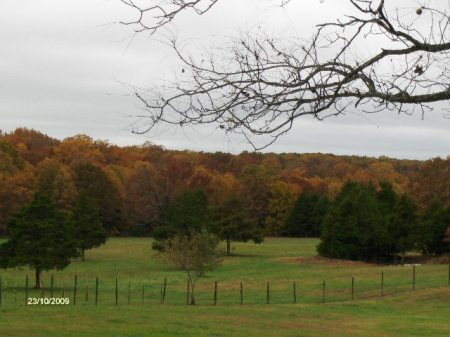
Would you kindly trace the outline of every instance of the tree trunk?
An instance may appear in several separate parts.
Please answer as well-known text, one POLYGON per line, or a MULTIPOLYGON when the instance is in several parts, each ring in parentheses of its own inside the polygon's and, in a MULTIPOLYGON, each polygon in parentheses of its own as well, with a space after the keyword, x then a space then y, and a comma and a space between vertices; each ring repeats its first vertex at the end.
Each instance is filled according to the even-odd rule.
POLYGON ((82 261, 85 261, 85 250, 83 247, 81 250, 81 255, 82 261))
POLYGON ((230 256, 231 254, 231 240, 232 239, 228 238, 226 240, 226 250, 227 256, 230 256))
POLYGON ((41 279, 41 270, 39 268, 35 268, 35 288, 38 289, 41 287, 40 281, 41 279))
POLYGON ((195 298, 195 292, 194 294, 195 288, 195 282, 193 281, 191 281, 191 295, 190 293, 191 299, 190 304, 193 305, 197 304, 196 303, 195 298))

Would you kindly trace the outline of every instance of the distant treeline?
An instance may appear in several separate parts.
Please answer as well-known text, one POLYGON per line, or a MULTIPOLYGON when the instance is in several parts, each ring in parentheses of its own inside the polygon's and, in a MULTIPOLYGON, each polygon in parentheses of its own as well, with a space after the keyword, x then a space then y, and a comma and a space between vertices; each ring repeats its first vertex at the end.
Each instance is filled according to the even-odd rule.
POLYGON ((322 214, 332 212, 333 217, 342 217, 343 223, 353 219, 345 218, 337 207, 360 207, 346 204, 342 195, 343 187, 349 181, 360 183, 354 186, 364 186, 365 191, 355 191, 355 187, 346 187, 351 200, 361 199, 368 213, 357 215, 363 218, 371 216, 388 227, 396 227, 395 219, 387 220, 385 207, 401 207, 399 203, 411 203, 417 217, 423 217, 433 207, 450 207, 450 158, 422 161, 323 154, 267 153, 244 152, 238 155, 219 152, 213 153, 168 150, 150 143, 139 146, 121 147, 83 135, 73 136, 60 141, 34 130, 21 128, 9 133, 0 133, 0 235, 5 235, 9 219, 31 201, 36 192, 50 192, 58 209, 64 212, 73 212, 81 191, 98 208, 101 222, 111 235, 153 235, 163 235, 161 229, 174 205, 188 191, 203 191, 209 207, 231 222, 244 217, 239 215, 233 220, 228 218, 245 211, 245 220, 265 235, 315 236, 319 234, 323 224, 327 229, 326 235, 336 236, 330 224, 331 216, 322 218, 322 214), (395 203, 379 206, 377 212, 368 210, 370 201, 383 191, 383 183, 389 183, 396 198, 395 203), (302 216, 308 219, 303 229, 298 227, 302 216))

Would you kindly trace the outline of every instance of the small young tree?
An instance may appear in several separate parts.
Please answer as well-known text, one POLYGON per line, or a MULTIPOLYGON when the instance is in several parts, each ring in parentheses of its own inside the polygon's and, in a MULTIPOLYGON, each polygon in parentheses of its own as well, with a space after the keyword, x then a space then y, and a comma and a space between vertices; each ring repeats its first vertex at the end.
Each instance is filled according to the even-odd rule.
POLYGON ((103 227, 99 213, 95 200, 89 198, 87 194, 83 192, 81 192, 78 197, 73 211, 72 220, 75 227, 75 232, 78 246, 81 252, 82 261, 85 261, 85 250, 100 246, 106 242, 107 230, 103 227))
POLYGON ((41 272, 46 270, 55 269, 62 269, 69 265, 71 258, 78 256, 78 252, 73 227, 64 214, 56 209, 52 198, 48 195, 44 195, 36 194, 33 199, 26 207, 21 210, 19 214, 12 218, 8 226, 8 241, 0 246, 0 266, 4 268, 10 267, 23 266, 27 265, 35 269, 35 280, 36 288, 40 287, 41 272))
POLYGON ((195 287, 198 280, 206 276, 209 271, 211 271, 220 265, 222 260, 222 254, 219 248, 219 238, 204 231, 193 233, 190 236, 181 234, 176 235, 164 242, 164 258, 171 264, 186 272, 188 279, 188 284, 190 288, 190 304, 195 306, 195 287))

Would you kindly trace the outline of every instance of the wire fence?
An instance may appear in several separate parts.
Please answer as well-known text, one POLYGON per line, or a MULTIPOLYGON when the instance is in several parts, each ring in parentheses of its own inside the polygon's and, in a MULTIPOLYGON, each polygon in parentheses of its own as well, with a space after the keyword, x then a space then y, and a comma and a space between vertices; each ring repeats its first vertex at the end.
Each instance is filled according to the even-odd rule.
MULTIPOLYGON (((441 266, 433 272, 422 271, 414 265, 400 269, 388 269, 359 276, 357 275, 347 278, 339 277, 331 277, 316 282, 289 280, 278 281, 262 280, 235 281, 231 280, 223 281, 203 280, 199 283, 195 292, 196 304, 205 305, 286 304, 309 303, 327 303, 384 297, 401 293, 450 286, 450 264, 441 266)), ((166 278, 149 281, 133 281, 119 275, 115 277, 84 277, 80 275, 67 275, 57 278, 52 275, 42 280, 36 288, 27 274, 20 285, 16 278, 0 275, 0 306, 67 305, 77 306, 84 305, 96 306, 107 305, 118 306, 129 305, 176 304, 190 304, 190 285, 166 278)))

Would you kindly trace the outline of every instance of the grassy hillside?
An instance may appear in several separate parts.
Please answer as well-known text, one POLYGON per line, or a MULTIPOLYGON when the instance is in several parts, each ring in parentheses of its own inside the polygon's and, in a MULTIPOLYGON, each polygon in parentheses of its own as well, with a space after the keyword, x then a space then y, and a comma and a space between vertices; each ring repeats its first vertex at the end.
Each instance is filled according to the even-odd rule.
MULTIPOLYGON (((235 256, 225 259, 223 266, 198 284, 198 307, 185 306, 186 275, 162 264, 151 248, 151 239, 135 239, 112 239, 103 247, 88 252, 86 262, 74 261, 69 268, 54 273, 56 288, 54 296, 60 296, 63 280, 65 296, 70 298, 71 304, 67 306, 24 306, 24 283, 26 273, 30 276, 31 285, 33 273, 29 270, 2 270, 3 290, 3 301, 0 311, 1 336, 247 336, 418 336, 448 336, 450 332, 450 291, 447 265, 425 265, 416 267, 416 291, 412 292, 412 266, 376 266, 362 263, 324 260, 315 256, 316 239, 268 239, 261 245, 236 243, 235 256), (159 304, 161 282, 167 277, 167 295, 165 304, 159 304), (100 279, 99 306, 93 306, 95 277, 100 279), (219 282, 218 306, 212 306, 214 280, 219 282), (78 277, 77 304, 73 305, 73 278, 76 273, 78 277), (115 306, 114 288, 116 274, 119 280, 119 307, 115 306), (269 280, 271 287, 271 305, 266 304, 266 284, 269 280), (240 306, 239 283, 244 285, 244 305, 240 306), (355 301, 351 300, 351 277, 355 278, 355 301), (386 295, 382 298, 380 283, 382 270, 385 278, 384 291, 386 295), (326 281, 326 304, 322 303, 322 281, 326 281), (293 281, 297 286, 297 304, 293 304, 293 281), (128 287, 130 282, 130 304, 128 306, 128 287), (86 286, 90 287, 86 302, 86 286), (142 285, 145 292, 142 305, 142 285)), ((45 296, 50 296, 49 289, 50 273, 44 275, 45 296)), ((30 291, 29 296, 41 296, 37 291, 30 291)))

